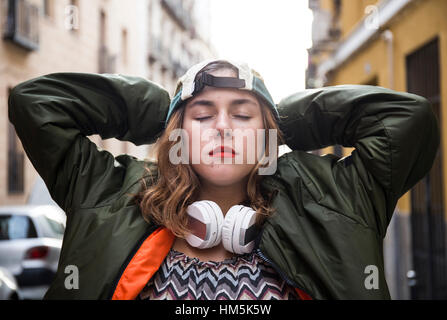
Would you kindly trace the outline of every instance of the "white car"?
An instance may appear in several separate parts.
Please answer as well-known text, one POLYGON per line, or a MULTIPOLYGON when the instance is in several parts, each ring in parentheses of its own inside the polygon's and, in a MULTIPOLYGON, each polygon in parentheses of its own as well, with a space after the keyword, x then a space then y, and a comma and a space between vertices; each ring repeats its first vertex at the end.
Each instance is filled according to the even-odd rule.
POLYGON ((66 217, 63 211, 59 207, 52 205, 24 205, 22 206, 4 206, 0 207, 0 267, 4 267, 14 275, 18 285, 18 296, 22 299, 42 299, 53 279, 56 273, 62 244, 62 240, 65 229, 66 217))
POLYGON ((14 276, 6 269, 2 267, 0 267, 0 300, 17 300, 19 299, 18 292, 18 288, 17 283, 14 276))

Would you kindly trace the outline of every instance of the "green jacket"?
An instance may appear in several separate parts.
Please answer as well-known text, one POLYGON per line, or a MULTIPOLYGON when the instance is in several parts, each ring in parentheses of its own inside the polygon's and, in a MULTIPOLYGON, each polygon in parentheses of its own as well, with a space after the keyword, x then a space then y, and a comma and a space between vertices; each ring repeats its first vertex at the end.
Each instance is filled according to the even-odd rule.
MULTIPOLYGON (((257 240, 256 251, 272 264, 283 278, 315 299, 390 299, 384 272, 383 240, 398 199, 430 170, 440 142, 439 126, 430 104, 425 98, 380 87, 360 85, 342 85, 301 91, 282 100, 277 106, 284 119, 280 124, 288 145, 293 151, 278 158, 276 174, 264 178, 262 186, 277 193, 272 202, 278 213, 267 220, 257 240), (341 158, 331 155, 320 156, 306 152, 335 144, 356 148, 351 155, 341 158), (365 287, 371 264, 378 269, 378 289, 365 287)), ((156 164, 124 154, 114 157, 108 152, 100 149, 86 137, 98 133, 103 139, 114 138, 139 145, 153 143, 161 133, 170 101, 168 93, 158 85, 142 78, 110 74, 54 73, 24 82, 13 88, 9 98, 8 116, 15 128, 28 157, 45 182, 53 199, 67 213, 67 223, 57 274, 45 297, 49 299, 111 299, 128 264, 135 256, 141 246, 159 226, 145 222, 138 207, 129 194, 141 191, 141 179, 151 178, 144 169, 144 164, 156 169, 156 164), (77 266, 79 273, 79 289, 66 289, 66 266, 77 266)), ((151 258, 138 254, 139 261, 151 258)))

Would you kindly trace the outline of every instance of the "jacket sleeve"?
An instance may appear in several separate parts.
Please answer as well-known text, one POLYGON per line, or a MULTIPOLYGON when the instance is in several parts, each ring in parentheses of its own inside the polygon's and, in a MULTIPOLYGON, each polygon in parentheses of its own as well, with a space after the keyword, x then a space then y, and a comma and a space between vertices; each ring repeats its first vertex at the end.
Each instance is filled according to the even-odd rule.
MULTIPOLYGON (((386 209, 376 220, 380 221, 379 230, 385 231, 398 199, 428 173, 432 166, 440 141, 439 127, 436 117, 428 100, 418 95, 403 92, 399 92, 381 87, 365 85, 340 85, 301 91, 282 100, 278 106, 282 120, 280 127, 284 133, 287 145, 293 150, 309 151, 336 144, 355 148, 351 156, 341 159, 338 168, 354 168, 365 184, 371 179, 380 185, 385 195, 386 209)), ((350 181, 341 181, 346 184, 350 181)))
POLYGON ((44 181, 53 199, 66 212, 74 207, 90 207, 100 205, 119 191, 126 171, 109 152, 100 150, 86 137, 98 133, 103 139, 114 138, 139 145, 152 143, 161 132, 169 104, 169 95, 163 88, 142 78, 113 74, 63 73, 54 73, 26 81, 14 87, 9 97, 8 117, 14 127, 28 157, 44 181))

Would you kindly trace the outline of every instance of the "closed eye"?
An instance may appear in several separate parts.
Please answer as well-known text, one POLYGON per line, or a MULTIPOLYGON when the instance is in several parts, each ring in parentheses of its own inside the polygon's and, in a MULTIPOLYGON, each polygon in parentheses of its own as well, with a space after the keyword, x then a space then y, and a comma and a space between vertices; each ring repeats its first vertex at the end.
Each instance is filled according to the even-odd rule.
MULTIPOLYGON (((251 119, 251 117, 250 116, 236 115, 235 117, 245 120, 251 119)), ((195 118, 195 120, 199 121, 203 121, 207 119, 211 118, 211 116, 205 116, 207 117, 195 118)))
POLYGON ((240 115, 236 115, 236 117, 243 119, 246 119, 247 120, 251 118, 252 117, 240 115))
POLYGON ((201 121, 211 118, 211 116, 206 116, 208 117, 195 118, 195 120, 200 121, 201 121))

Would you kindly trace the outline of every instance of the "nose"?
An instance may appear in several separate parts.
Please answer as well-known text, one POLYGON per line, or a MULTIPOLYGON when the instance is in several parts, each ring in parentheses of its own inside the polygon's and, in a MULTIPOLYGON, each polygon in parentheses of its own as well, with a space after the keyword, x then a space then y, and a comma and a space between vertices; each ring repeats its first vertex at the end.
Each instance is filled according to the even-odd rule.
POLYGON ((231 136, 231 132, 232 128, 231 120, 229 116, 226 112, 220 112, 217 117, 215 128, 217 130, 217 134, 221 137, 227 137, 231 136))

